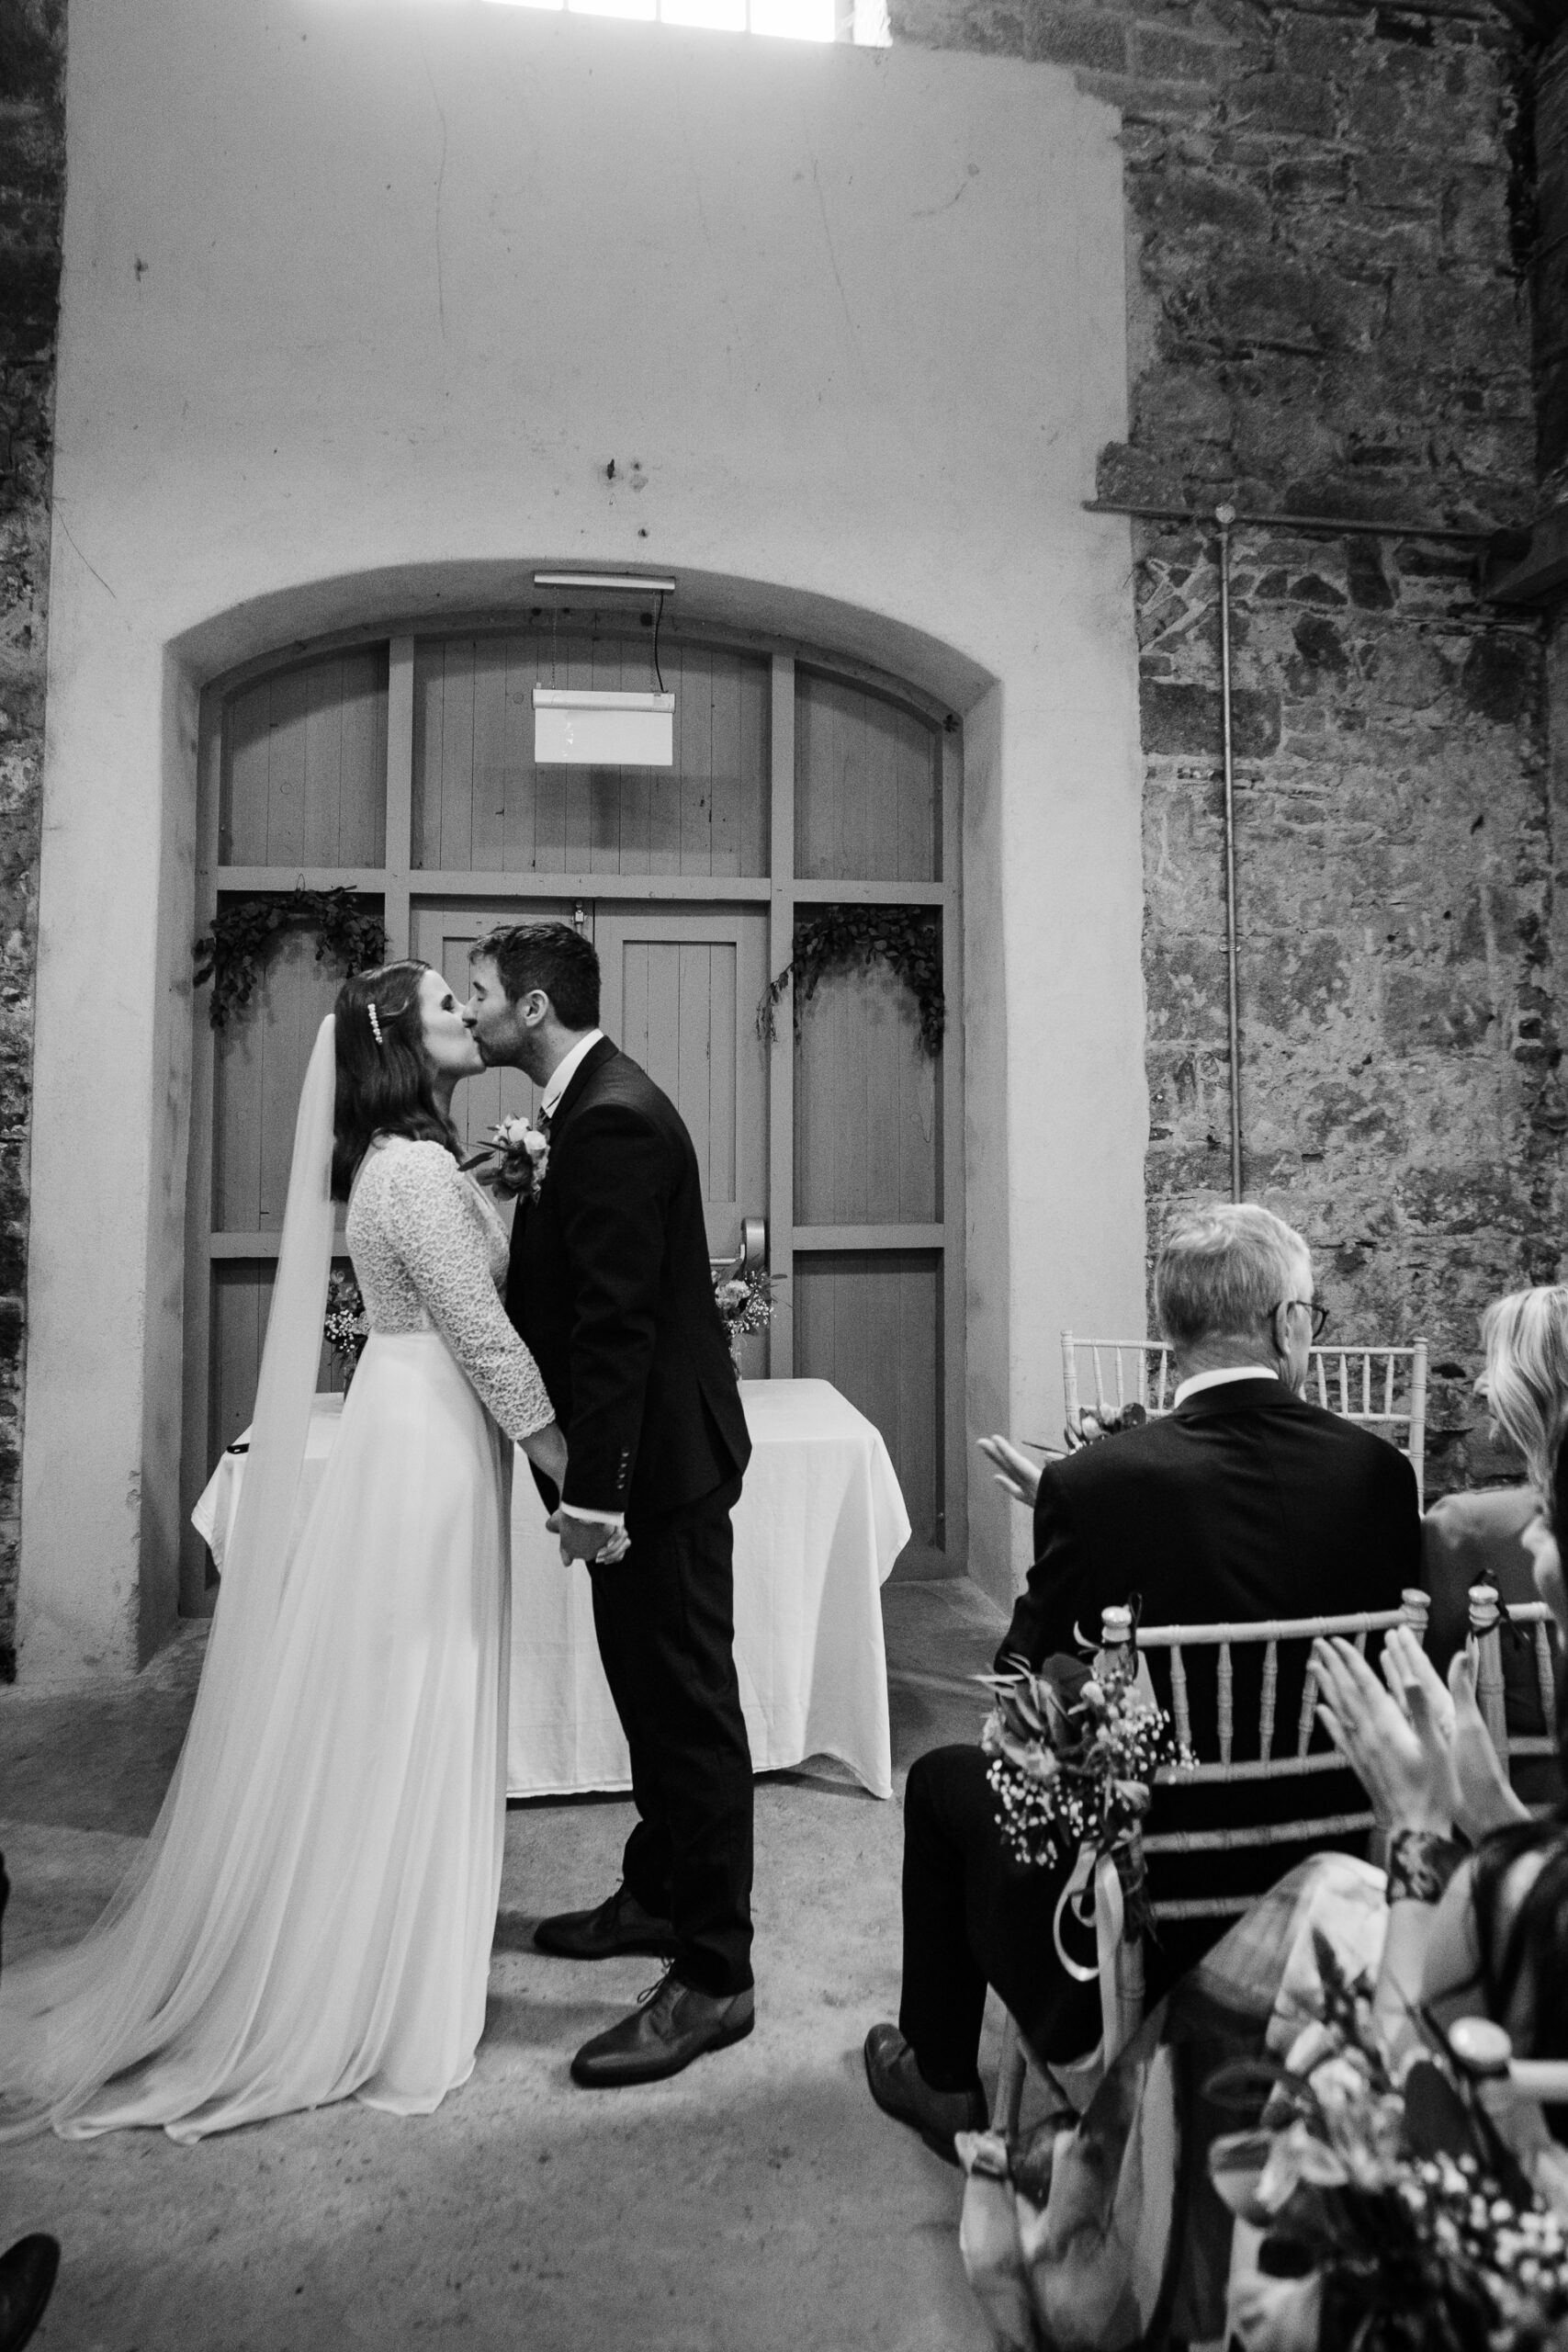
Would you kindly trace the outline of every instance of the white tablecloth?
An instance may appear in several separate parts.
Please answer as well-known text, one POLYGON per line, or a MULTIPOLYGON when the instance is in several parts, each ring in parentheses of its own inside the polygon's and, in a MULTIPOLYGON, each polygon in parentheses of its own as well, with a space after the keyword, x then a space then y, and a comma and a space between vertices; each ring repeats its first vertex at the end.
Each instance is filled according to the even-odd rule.
MULTIPOLYGON (((878 1797, 893 1792, 886 1663, 878 1591, 911 1530, 882 1436, 827 1381, 743 1382, 741 1392, 754 1449, 735 1517, 736 1661, 754 1765, 759 1770, 789 1767, 816 1753, 838 1758, 878 1797)), ((509 1793, 522 1795, 624 1789, 630 1785, 628 1756, 598 1658, 587 1569, 563 1566, 525 1461, 518 1459, 514 1487, 509 1793)), ((191 1517, 220 1566, 233 1520, 246 1457, 226 1453, 191 1517)), ((343 1399, 318 1396, 307 1447, 304 1503, 335 1440, 343 1399)))

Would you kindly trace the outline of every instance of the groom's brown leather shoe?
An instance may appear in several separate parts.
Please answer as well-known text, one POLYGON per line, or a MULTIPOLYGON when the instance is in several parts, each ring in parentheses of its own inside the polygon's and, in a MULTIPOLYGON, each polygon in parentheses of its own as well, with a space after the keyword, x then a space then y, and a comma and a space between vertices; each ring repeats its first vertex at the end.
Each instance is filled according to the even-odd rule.
POLYGON ((624 1883, 597 1908, 551 1916, 537 1922, 534 1934, 535 1947, 549 1954, 581 1961, 602 1960, 628 1953, 669 1958, 676 1947, 671 1922, 648 1911, 624 1883))
POLYGON ((750 2034, 754 2022, 754 1994, 751 1987, 733 1996, 713 1996, 679 1983, 671 1970, 631 2014, 582 2046, 570 2064, 571 2078, 585 2087, 615 2086, 654 2081, 676 2074, 705 2052, 725 2047, 750 2034))
POLYGON ((0 2352, 17 2352, 31 2338, 51 2294, 60 2259, 60 2246, 54 2237, 37 2233, 17 2242, 0 2259, 0 2352))
POLYGON ((988 2120, 985 2095, 978 2089, 949 2093, 933 2089, 923 2078, 915 2051, 894 2024, 884 2023, 874 2026, 866 2037, 863 2052, 866 2075, 874 2099, 884 2111, 914 2128, 936 2154, 955 2165, 958 2160, 953 2141, 959 2132, 985 2132, 988 2120))

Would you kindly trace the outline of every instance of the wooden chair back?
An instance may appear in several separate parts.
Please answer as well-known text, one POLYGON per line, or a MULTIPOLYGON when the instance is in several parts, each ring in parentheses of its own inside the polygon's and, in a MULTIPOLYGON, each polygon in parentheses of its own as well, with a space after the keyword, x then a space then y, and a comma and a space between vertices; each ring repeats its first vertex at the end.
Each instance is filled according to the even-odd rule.
MULTIPOLYGON (((1184 1788, 1288 1779, 1303 1781, 1304 1797, 1314 1777, 1348 1769, 1332 1746, 1314 1747, 1317 1682, 1309 1659, 1295 1724, 1282 1727, 1276 1716, 1280 1644, 1342 1634, 1364 1655, 1371 1636, 1405 1623, 1424 1644, 1429 1603, 1423 1589, 1409 1588, 1398 1609, 1323 1617, 1137 1627, 1137 1649, 1169 1654, 1173 1728, 1185 1746, 1193 1743, 1187 1674, 1187 1652, 1199 1648, 1217 1650, 1216 1756, 1199 1758, 1195 1769, 1159 1776, 1184 1788), (1235 1700, 1236 1648, 1262 1646, 1257 1753, 1238 1756, 1235 1700)), ((1369 1810, 1306 1815, 1283 1822, 1203 1830, 1141 1833, 1144 1856, 1233 1852, 1301 1844, 1374 1830, 1374 1815, 1369 1810)), ((1114 2039, 1077 2067, 1049 2070, 1076 2103, 1087 2091, 1142 2020, 1142 1948, 1123 1946, 1100 1955, 1105 2015, 1115 2017, 1114 2039)), ((1017 2131, 1030 2052, 1015 2018, 1006 2015, 992 2125, 1006 2136, 1017 2131)), ((1218 1895, 1155 1900, 1154 1919, 1226 1918, 1245 1913, 1253 1896, 1218 1895)), ((1129 1611, 1113 1607, 1101 1612, 1101 1649, 1114 1651, 1133 1637, 1129 1611)))
POLYGON ((1469 1589, 1470 1628, 1478 1654, 1476 1697, 1480 1711, 1500 1760, 1507 1767, 1524 1758, 1557 1757, 1558 1747, 1553 1727, 1556 1720, 1556 1679, 1552 1649, 1558 1636, 1551 1610, 1545 1602, 1503 1603, 1495 1586, 1480 1583, 1469 1589), (1544 1728, 1541 1734, 1510 1734, 1506 1724, 1501 1646, 1501 1620, 1505 1614, 1514 1626, 1529 1628, 1544 1728))
MULTIPOLYGON (((1424 1495, 1424 1460, 1427 1380, 1427 1343, 1421 1338, 1407 1346, 1348 1346, 1312 1349, 1308 1363, 1307 1397, 1326 1409, 1387 1435, 1409 1457, 1416 1477, 1418 1502, 1424 1495)), ((1119 1341, 1083 1339, 1065 1330, 1062 1334, 1064 1395, 1068 1430, 1077 1431, 1085 1410, 1101 1419, 1135 1402, 1153 1419, 1174 1408, 1174 1358, 1169 1344, 1155 1340, 1119 1341)))
MULTIPOLYGON (((1405 1623, 1424 1644, 1429 1602, 1424 1590, 1410 1587, 1395 1610, 1311 1618, 1137 1627, 1135 1640, 1140 1652, 1165 1651, 1169 1658, 1172 1719, 1177 1736, 1187 1747, 1192 1745, 1186 1655, 1195 1649, 1216 1649, 1217 1755, 1199 1758, 1195 1769, 1160 1775, 1186 1788, 1291 1779, 1308 1783, 1315 1777, 1348 1770, 1338 1751, 1328 1744, 1314 1747, 1317 1683, 1309 1659, 1295 1724, 1282 1727, 1276 1720, 1280 1645, 1337 1634, 1352 1641, 1364 1656, 1371 1636, 1405 1623), (1238 1757, 1235 1707, 1235 1652, 1262 1645, 1257 1752, 1238 1757)), ((1145 1855, 1220 1853, 1303 1844, 1373 1829, 1371 1809, 1328 1815, 1304 1813, 1287 1821, 1205 1830, 1144 1833, 1145 1855)), ((1235 1917, 1249 1908, 1250 1896, 1218 1895, 1156 1901, 1152 1907, 1156 1920, 1235 1917)), ((1102 1637, 1109 1647, 1127 1637, 1127 1611, 1105 1611, 1102 1637)))

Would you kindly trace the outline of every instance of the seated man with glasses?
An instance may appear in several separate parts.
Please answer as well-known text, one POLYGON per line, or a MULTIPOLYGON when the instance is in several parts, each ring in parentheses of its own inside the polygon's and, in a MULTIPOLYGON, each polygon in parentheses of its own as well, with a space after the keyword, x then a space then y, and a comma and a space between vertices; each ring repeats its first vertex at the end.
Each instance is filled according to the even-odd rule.
MULTIPOLYGON (((1414 1470, 1393 1445, 1304 1398, 1309 1351, 1327 1316, 1314 1301, 1311 1255, 1299 1234, 1263 1207, 1224 1204, 1199 1212, 1169 1234, 1156 1266, 1156 1307, 1176 1359, 1175 1410, 1044 1465, 1033 1498, 1034 1562, 996 1657, 997 1669, 1080 1653, 1098 1638, 1100 1610, 1139 1595, 1147 1625, 1327 1615, 1394 1608, 1421 1577, 1420 1523, 1414 1470)), ((1005 1852, 977 1745, 933 1749, 910 1768, 905 1805, 903 1985, 899 2025, 874 2025, 864 2044, 868 2081, 878 2104, 951 2155, 953 2134, 985 2120, 976 2063, 987 1986, 994 1984, 1041 2059, 1066 2061, 1089 2052, 1100 2031, 1098 1986, 1070 1982, 1055 1959, 1051 1923, 1068 1867, 1021 1866, 1005 1852)), ((1152 1829, 1200 1831, 1365 1810, 1352 1777, 1328 1774, 1156 1792, 1152 1829)), ((1259 1893, 1303 1856, 1296 1845, 1154 1859, 1149 1891, 1156 1900, 1259 1893)), ((1231 1924, 1209 1917, 1164 1924, 1144 1955, 1149 2004, 1231 1924)), ((1217 1651, 1207 1647, 1185 1655, 1192 1736, 1201 1757, 1217 1756, 1217 1651)), ((1234 1652, 1235 1760, 1257 1756, 1263 1649, 1258 1644, 1234 1652)), ((1306 1644, 1279 1650, 1275 1753, 1292 1747, 1304 1684, 1306 1644)), ((1148 1658, 1160 1703, 1170 1706, 1168 1652, 1148 1658)))

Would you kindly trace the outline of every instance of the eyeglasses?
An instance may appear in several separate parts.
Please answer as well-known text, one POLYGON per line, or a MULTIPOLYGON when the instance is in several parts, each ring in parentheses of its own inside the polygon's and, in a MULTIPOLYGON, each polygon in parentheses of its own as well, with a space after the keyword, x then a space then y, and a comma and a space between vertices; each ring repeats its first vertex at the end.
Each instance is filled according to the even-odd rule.
POLYGON ((1278 1303, 1271 1314, 1294 1306, 1305 1308, 1311 1318, 1311 1336, 1314 1342, 1320 1339, 1330 1318, 1330 1309, 1326 1304, 1299 1299, 1286 1299, 1278 1303))

